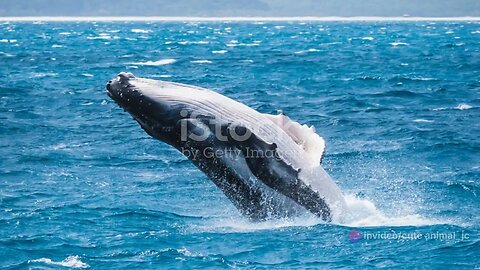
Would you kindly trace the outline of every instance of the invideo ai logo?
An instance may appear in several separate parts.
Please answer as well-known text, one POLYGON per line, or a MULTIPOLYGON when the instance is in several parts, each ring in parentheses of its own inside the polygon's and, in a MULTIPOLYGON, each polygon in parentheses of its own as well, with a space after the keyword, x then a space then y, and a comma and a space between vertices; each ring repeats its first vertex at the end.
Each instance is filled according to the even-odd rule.
POLYGON ((350 231, 349 236, 349 241, 353 243, 358 242, 361 238, 362 240, 362 233, 361 235, 360 231, 354 229, 350 231))

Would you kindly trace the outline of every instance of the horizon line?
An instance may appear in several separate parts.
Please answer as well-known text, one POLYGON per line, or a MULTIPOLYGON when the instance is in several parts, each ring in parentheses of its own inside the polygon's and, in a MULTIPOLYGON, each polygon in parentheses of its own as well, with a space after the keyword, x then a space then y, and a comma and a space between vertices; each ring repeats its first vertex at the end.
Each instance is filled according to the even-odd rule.
POLYGON ((388 21, 397 22, 426 21, 480 21, 480 17, 467 16, 461 17, 413 17, 408 16, 396 17, 366 16, 354 16, 350 17, 334 16, 317 17, 315 16, 288 16, 284 17, 268 16, 223 17, 179 16, 13 16, 9 17, 0 17, 0 21, 6 22, 11 21, 22 21, 26 22, 43 21, 59 22, 66 21, 82 21, 86 22, 93 21, 116 22, 121 21, 170 21, 174 22, 191 21, 202 21, 206 22, 227 21, 247 22, 262 21, 326 21, 353 21, 388 21))

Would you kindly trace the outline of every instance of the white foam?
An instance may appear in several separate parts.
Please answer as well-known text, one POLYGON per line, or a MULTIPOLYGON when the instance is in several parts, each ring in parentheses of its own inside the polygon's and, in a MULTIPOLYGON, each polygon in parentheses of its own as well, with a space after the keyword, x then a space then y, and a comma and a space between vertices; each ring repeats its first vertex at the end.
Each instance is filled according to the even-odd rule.
POLYGON ((438 80, 438 79, 430 77, 413 77, 410 79, 417 81, 433 81, 438 80))
POLYGON ((403 42, 393 42, 391 43, 389 44, 396 47, 397 46, 406 46, 410 44, 403 42))
POLYGON ((360 39, 365 40, 367 40, 371 41, 375 39, 372 37, 364 37, 360 39))
POLYGON ((226 50, 215 50, 211 52, 214 54, 224 54, 228 51, 226 50))
POLYGON ((417 119, 413 120, 413 122, 422 123, 431 123, 435 122, 433 120, 421 119, 417 119))
POLYGON ((17 41, 18 40, 12 39, 0 39, 0 43, 16 43, 17 41))
POLYGON ((112 37, 110 35, 106 34, 101 34, 98 36, 87 36, 87 39, 92 40, 110 40, 112 37))
POLYGON ((39 73, 34 72, 33 74, 32 72, 31 78, 37 78, 50 77, 54 77, 58 76, 58 73, 48 72, 42 73, 44 72, 37 72, 39 73))
POLYGON ((420 226, 442 224, 449 223, 447 222, 435 219, 427 218, 415 213, 400 213, 392 215, 388 215, 376 207, 374 203, 366 199, 360 199, 353 195, 346 195, 345 199, 347 203, 348 211, 342 216, 342 220, 337 224, 352 227, 367 227, 390 226, 420 226))
POLYGON ((162 74, 158 75, 152 75, 149 77, 156 78, 171 78, 172 76, 173 75, 165 74, 162 74))
POLYGON ((324 223, 321 219, 311 216, 302 217, 287 219, 274 219, 261 222, 253 222, 241 217, 236 217, 214 218, 198 225, 193 225, 190 227, 193 231, 208 232, 225 232, 229 233, 258 231, 265 230, 272 230, 287 227, 309 227, 324 223))
POLYGON ((213 62, 209 60, 194 60, 192 61, 191 62, 191 63, 206 64, 210 64, 213 62))
MULTIPOLYGON (((362 199, 348 193, 345 197, 347 205, 347 211, 341 215, 338 220, 333 220, 332 224, 350 227, 390 227, 413 226, 427 226, 441 224, 453 224, 453 221, 428 218, 414 212, 410 212, 391 214, 387 214, 377 208, 373 202, 367 199, 362 199)), ((190 226, 193 231, 210 232, 248 232, 266 230, 274 230, 286 227, 309 227, 321 224, 326 224, 324 220, 307 213, 301 217, 268 220, 263 222, 252 222, 242 217, 216 217, 199 224, 190 226)))
MULTIPOLYGON (((175 252, 180 254, 186 257, 205 257, 205 255, 201 253, 195 252, 193 252, 184 247, 177 249, 171 248, 167 248, 161 249, 157 251, 153 250, 148 250, 144 251, 139 254, 141 257, 152 256, 157 256, 158 254, 170 252, 175 252)), ((186 259, 182 258, 177 257, 176 260, 182 261, 186 259)))
POLYGON ((137 62, 132 63, 130 63, 134 65, 151 66, 158 66, 172 64, 176 62, 176 60, 171 58, 166 58, 168 59, 163 59, 156 61, 137 62))
POLYGON ((463 103, 459 104, 456 108, 456 109, 461 110, 467 110, 472 108, 474 107, 470 105, 465 103, 463 103))
POLYGON ((137 29, 131 29, 131 32, 136 33, 142 33, 144 34, 153 32, 151 30, 137 29))
MULTIPOLYGON (((189 44, 202 45, 209 44, 209 41, 181 41, 179 42, 178 43, 178 44, 183 45, 191 45, 189 44)), ((168 41, 166 42, 165 43, 165 44, 169 44, 173 43, 168 41)))
POLYGON ((57 44, 54 44, 50 47, 55 48, 62 48, 65 46, 57 44))
POLYGON ((85 73, 83 74, 82 75, 82 76, 87 77, 94 77, 94 75, 92 74, 85 73))
POLYGON ((319 46, 326 46, 333 45, 342 44, 342 42, 329 42, 327 43, 320 43, 319 46))
POLYGON ((50 265, 54 265, 72 268, 87 268, 90 266, 79 259, 79 256, 68 256, 67 258, 61 261, 54 261, 48 258, 43 258, 27 261, 30 263, 44 263, 50 265))
POLYGON ((0 56, 11 57, 15 56, 15 55, 3 52, 0 51, 0 56))
POLYGON ((295 52, 295 54, 302 54, 312 52, 319 52, 320 50, 313 48, 311 48, 309 49, 295 52))

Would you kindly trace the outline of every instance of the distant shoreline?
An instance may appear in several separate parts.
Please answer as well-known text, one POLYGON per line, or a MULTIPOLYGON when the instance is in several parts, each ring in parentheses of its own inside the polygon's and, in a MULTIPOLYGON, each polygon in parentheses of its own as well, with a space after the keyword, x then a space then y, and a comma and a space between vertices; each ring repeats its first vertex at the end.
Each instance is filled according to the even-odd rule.
POLYGON ((156 21, 177 22, 192 21, 209 22, 226 21, 245 22, 268 21, 295 21, 342 22, 371 22, 380 21, 403 22, 426 21, 480 21, 480 17, 407 17, 369 17, 365 16, 353 17, 313 17, 309 16, 303 17, 172 17, 161 16, 157 17, 148 17, 150 16, 141 17, 137 16, 133 17, 109 17, 87 16, 68 17, 66 16, 25 16, 21 17, 0 17, 0 21, 6 22, 13 21, 22 21, 27 22, 44 21, 59 22, 70 21, 75 22, 82 21, 86 22, 95 21, 111 22, 122 21, 156 21))

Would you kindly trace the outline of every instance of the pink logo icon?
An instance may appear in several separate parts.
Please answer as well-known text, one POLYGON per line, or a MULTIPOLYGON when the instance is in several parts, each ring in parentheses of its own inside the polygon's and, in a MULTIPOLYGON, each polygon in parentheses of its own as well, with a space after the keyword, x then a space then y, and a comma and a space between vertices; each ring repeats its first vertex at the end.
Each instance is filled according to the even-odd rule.
POLYGON ((362 240, 362 233, 361 235, 360 231, 354 229, 352 230, 351 230, 349 234, 349 238, 350 242, 354 243, 360 240, 361 238, 362 240))

